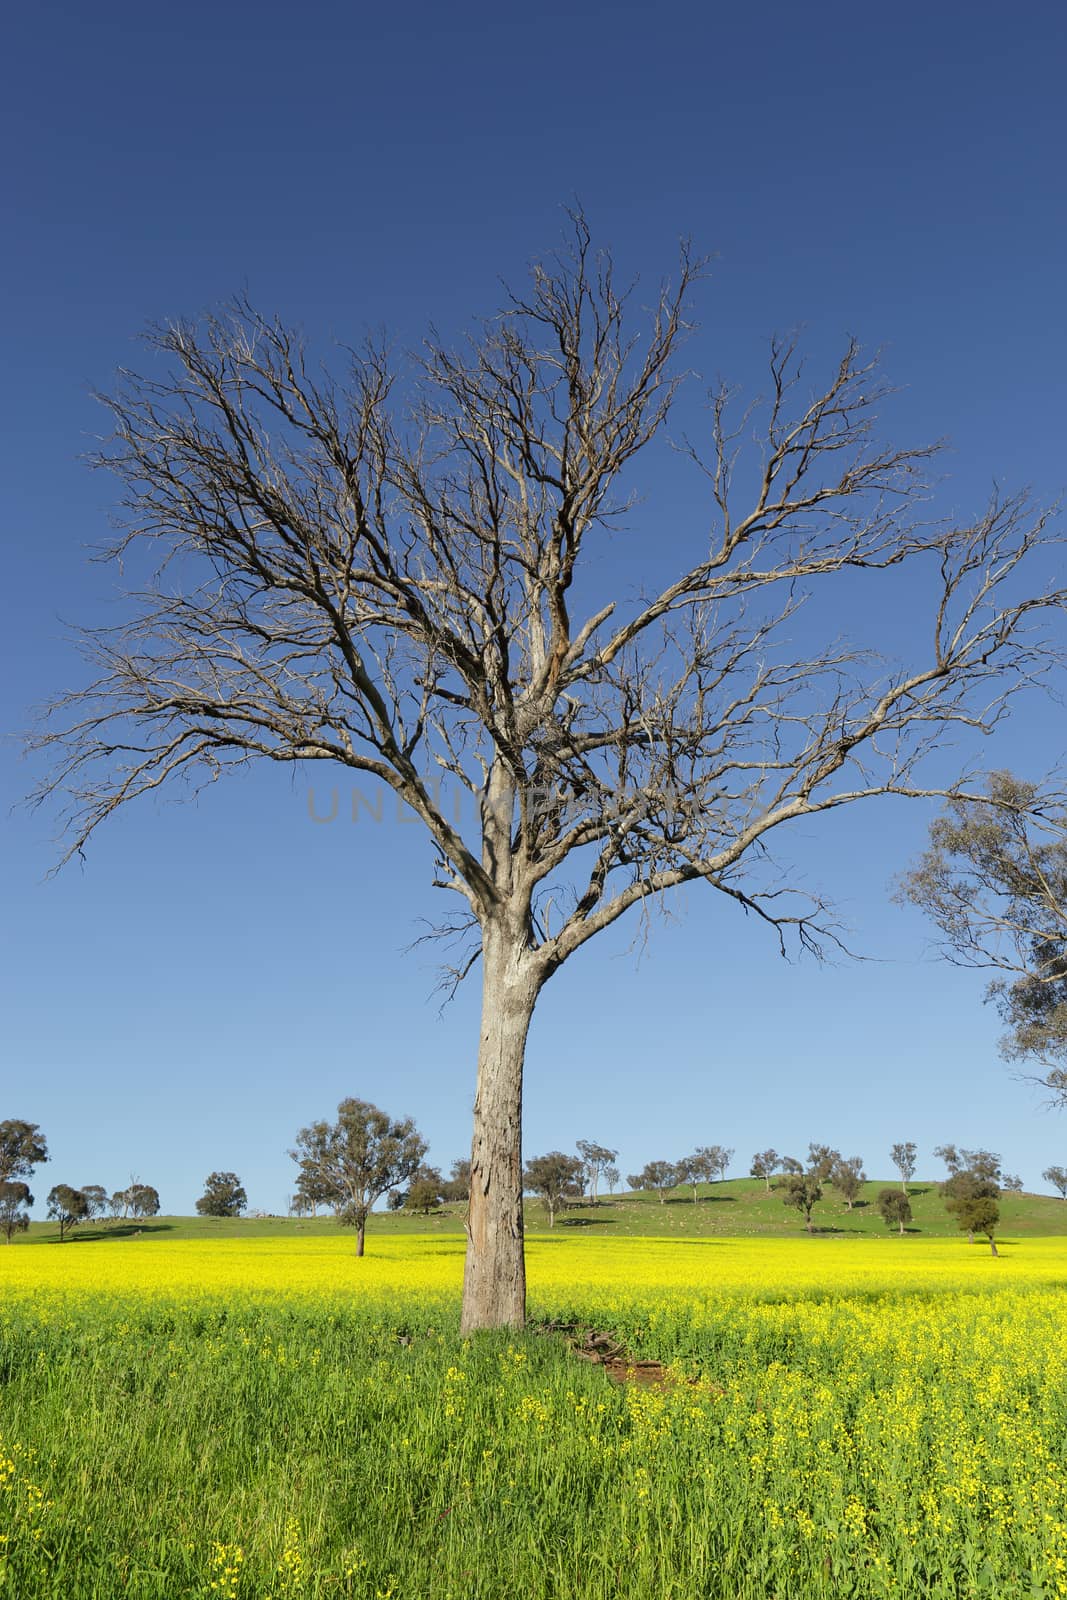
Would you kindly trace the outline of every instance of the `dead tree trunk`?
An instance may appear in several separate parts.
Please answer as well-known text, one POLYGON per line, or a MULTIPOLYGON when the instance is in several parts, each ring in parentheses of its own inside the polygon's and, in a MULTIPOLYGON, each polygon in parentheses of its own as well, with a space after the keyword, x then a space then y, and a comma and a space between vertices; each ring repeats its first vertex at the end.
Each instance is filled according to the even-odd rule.
POLYGON ((529 1027, 541 980, 525 946, 504 930, 488 926, 483 931, 483 996, 471 1163, 471 1175, 461 1332, 465 1335, 483 1328, 524 1325, 525 1317, 525 1286, 521 1130, 523 1065, 529 1027))

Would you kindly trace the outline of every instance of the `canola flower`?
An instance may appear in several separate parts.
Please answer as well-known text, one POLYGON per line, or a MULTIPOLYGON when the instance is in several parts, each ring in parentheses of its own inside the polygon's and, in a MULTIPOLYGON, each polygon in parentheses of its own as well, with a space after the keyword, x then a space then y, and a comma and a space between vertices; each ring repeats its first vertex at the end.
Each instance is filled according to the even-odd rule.
POLYGON ((1007 1244, 999 1262, 960 1241, 620 1240, 533 1238, 529 1255, 533 1315, 580 1318, 620 1333, 634 1352, 670 1360, 675 1381, 661 1388, 620 1387, 534 1331, 462 1341, 458 1334, 459 1241, 413 1236, 377 1242, 360 1263, 345 1238, 16 1247, 0 1258, 0 1595, 255 1600, 290 1595, 453 1600, 757 1597, 1067 1597, 1067 1334, 1063 1319, 1067 1240, 1007 1244))

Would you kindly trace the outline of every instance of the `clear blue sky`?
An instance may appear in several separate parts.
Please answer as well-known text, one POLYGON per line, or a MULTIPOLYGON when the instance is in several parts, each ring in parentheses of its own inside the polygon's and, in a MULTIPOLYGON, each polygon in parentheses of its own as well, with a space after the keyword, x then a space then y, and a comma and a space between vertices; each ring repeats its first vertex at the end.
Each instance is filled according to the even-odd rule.
MULTIPOLYGON (((3 724, 23 728, 33 704, 81 675, 61 619, 97 624, 116 615, 113 575, 85 558, 105 532, 114 485, 78 462, 101 418, 88 393, 137 356, 134 338, 145 322, 208 309, 241 288, 327 345, 382 326, 412 344, 428 321, 455 332, 561 236, 561 205, 580 196, 599 239, 654 282, 685 232, 717 257, 691 358, 702 372, 757 384, 769 333, 804 322, 814 359, 829 359, 847 332, 888 348, 898 436, 952 438, 943 507, 977 508, 993 476, 1053 498, 1065 482, 1065 39, 1061 6, 666 5, 353 5, 64 3, 15 8, 5 27, 4 451, 3 724)), ((155 1183, 168 1210, 189 1210, 208 1169, 236 1168, 255 1207, 280 1208, 293 1178, 285 1151, 296 1128, 353 1093, 419 1119, 442 1166, 469 1147, 478 981, 440 1016, 430 952, 403 952, 439 909, 415 829, 309 823, 306 785, 269 770, 211 791, 193 806, 144 803, 120 817, 54 882, 49 818, 17 811, 5 820, 2 1115, 41 1122, 55 1159, 36 1179, 39 1201, 53 1182, 155 1183)), ((525 1130, 529 1153, 589 1136, 619 1147, 622 1171, 715 1140, 749 1153, 766 1143, 799 1154, 813 1137, 861 1154, 877 1176, 893 1139, 916 1139, 926 1172, 939 1141, 992 1145, 1034 1186, 1047 1163, 1067 1161, 1067 1125, 1003 1068, 980 979, 934 960, 921 919, 889 904, 888 883, 920 846, 929 814, 904 804, 843 816, 789 846, 799 869, 837 897, 868 964, 830 968, 782 963, 766 936, 708 893, 691 892, 637 962, 626 927, 589 947, 545 991, 530 1042, 525 1130)), ((985 758, 1037 773, 1064 753, 1063 710, 1032 705, 985 758)), ((649 482, 662 540, 707 519, 696 481, 649 482)), ((909 645, 911 620, 900 594, 890 615, 849 618, 909 645)), ((12 741, 3 753, 5 791, 13 803, 33 779, 12 741)))

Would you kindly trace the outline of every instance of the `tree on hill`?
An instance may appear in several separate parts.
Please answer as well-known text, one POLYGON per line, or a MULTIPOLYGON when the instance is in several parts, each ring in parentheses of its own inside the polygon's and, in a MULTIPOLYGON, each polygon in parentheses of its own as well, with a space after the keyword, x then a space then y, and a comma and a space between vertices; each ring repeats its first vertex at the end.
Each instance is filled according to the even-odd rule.
POLYGON ((969 1242, 973 1243, 975 1234, 980 1233, 988 1237, 992 1255, 998 1255, 994 1237, 999 1218, 999 1187, 993 1179, 978 1172, 962 1168, 942 1186, 947 1210, 955 1215, 959 1228, 968 1233, 969 1242))
POLYGON ((1017 1193, 1021 1194, 1023 1191, 1023 1184, 1021 1176, 1015 1174, 1003 1173, 999 1180, 1001 1189, 1006 1192, 1017 1193))
POLYGON ((629 1175, 627 1181, 633 1189, 640 1191, 651 1191, 657 1194, 661 1204, 665 1204, 669 1193, 686 1179, 684 1168, 680 1177, 678 1164, 659 1160, 647 1163, 640 1173, 629 1175))
POLYGON ((852 1210, 866 1180, 861 1157, 848 1158, 838 1157, 829 1171, 829 1182, 844 1198, 848 1211, 852 1210))
POLYGON ((813 1142, 809 1144, 807 1171, 815 1176, 819 1182, 828 1182, 833 1169, 842 1159, 839 1151, 828 1145, 813 1142))
POLYGON ((470 1159, 460 1158, 452 1162, 449 1179, 444 1182, 442 1193, 443 1197, 449 1204, 469 1200, 471 1166, 470 1159))
POLYGON ((47 1143, 38 1125, 22 1120, 10 1119, 0 1122, 0 1182, 29 1179, 32 1175, 34 1167, 48 1160, 47 1143))
POLYGON ((100 1185, 87 1185, 80 1188, 87 1202, 88 1209, 87 1220, 96 1220, 103 1217, 107 1213, 109 1206, 109 1197, 106 1189, 100 1185))
POLYGON ((806 1228, 810 1234, 814 1231, 812 1216, 814 1207, 822 1198, 822 1190, 818 1174, 815 1170, 798 1174, 792 1173, 788 1174, 785 1180, 783 1198, 783 1204, 801 1211, 804 1215, 806 1228))
POLYGON ((537 1196, 543 1203, 548 1214, 549 1228, 554 1227, 555 1215, 568 1201, 581 1197, 582 1160, 559 1151, 553 1151, 528 1161, 525 1167, 523 1182, 524 1190, 537 1196))
POLYGON ((158 1214, 160 1210, 160 1198, 158 1192, 154 1187, 135 1180, 126 1191, 129 1214, 134 1219, 141 1220, 158 1214))
POLYGON ((897 1224, 899 1233, 903 1236, 907 1225, 912 1219, 911 1207, 906 1191, 885 1186, 879 1193, 877 1204, 880 1213, 889 1228, 897 1224))
POLYGON ((421 1165, 412 1176, 405 1199, 405 1208, 425 1215, 439 1207, 443 1198, 444 1181, 439 1170, 429 1166, 421 1165))
POLYGON ((621 1178, 620 1170, 614 1165, 610 1165, 605 1167, 603 1175, 608 1188, 609 1196, 615 1194, 621 1178))
POLYGON ((196 1209, 199 1214, 218 1218, 237 1217, 247 1206, 247 1194, 237 1175, 228 1171, 214 1171, 205 1179, 205 1192, 196 1202, 196 1209))
POLYGON ((25 1231, 29 1227, 29 1208, 34 1204, 34 1198, 25 1182, 13 1180, 0 1181, 0 1230, 4 1233, 7 1244, 11 1244, 14 1233, 25 1231))
POLYGON ((393 1188, 388 1193, 386 1200, 387 1210, 394 1213, 398 1212, 404 1209, 406 1202, 406 1196, 403 1191, 393 1188))
POLYGON ((890 1153, 892 1162, 897 1168, 901 1175, 901 1191, 906 1195, 907 1191, 907 1184, 913 1177, 916 1169, 917 1147, 914 1142, 901 1142, 893 1145, 890 1153))
POLYGON ((48 1196, 48 1217, 59 1222, 60 1242, 64 1240, 71 1229, 87 1219, 89 1212, 88 1202, 82 1192, 70 1185, 58 1184, 51 1189, 48 1196))
POLYGON ((429 1147, 411 1119, 394 1120, 374 1105, 355 1098, 346 1098, 338 1104, 336 1122, 318 1121, 300 1130, 290 1154, 314 1192, 322 1193, 335 1208, 340 1223, 357 1228, 357 1257, 364 1255, 366 1223, 374 1204, 388 1191, 407 1183, 418 1169, 429 1147))
POLYGON ((750 1167, 750 1176, 764 1181, 767 1193, 771 1192, 773 1176, 778 1169, 781 1160, 774 1149, 768 1149, 753 1155, 750 1167))
POLYGON ((618 1151, 589 1140, 577 1140, 576 1146, 582 1161, 585 1175, 589 1182, 591 1202, 594 1206, 598 1203, 598 1181, 600 1176, 617 1157, 618 1151))
POLYGON ((725 384, 710 395, 706 446, 679 458, 709 501, 666 541, 646 541, 655 563, 677 552, 656 588, 621 582, 608 540, 660 443, 679 384, 699 265, 683 249, 676 275, 642 312, 576 215, 569 250, 534 265, 530 283, 461 345, 431 336, 403 377, 378 345, 348 352, 342 377, 323 376, 296 334, 240 298, 224 315, 152 329, 149 375, 123 371, 97 463, 118 475, 125 520, 108 554, 147 573, 112 631, 85 633, 93 681, 58 698, 35 746, 57 757, 37 794, 64 802, 70 860, 129 801, 260 761, 361 774, 386 788, 430 836, 434 884, 456 897, 440 931, 471 938, 451 972, 456 983, 479 962, 482 989, 462 1331, 525 1322, 521 1116, 526 1041, 538 997, 553 975, 594 937, 688 883, 704 883, 762 921, 780 944, 818 953, 839 943, 830 909, 781 863, 791 829, 873 798, 967 794, 925 765, 942 735, 988 729, 1015 683, 1033 680, 1039 649, 1031 625, 1063 603, 1029 559, 1045 538, 1045 516, 1022 496, 994 497, 976 518, 946 524, 927 515, 929 446, 899 448, 878 439, 877 412, 891 390, 854 340, 822 381, 812 383, 793 339, 772 341, 767 396, 747 411, 725 384), (843 581, 891 596, 897 568, 912 574, 908 660, 891 665, 835 628, 795 633, 794 615, 810 591, 833 609, 843 581), (471 816, 462 818, 426 774, 444 770, 471 816))
POLYGON ((1067 809, 1061 796, 1044 796, 1037 786, 1002 770, 988 774, 982 795, 952 798, 944 814, 931 823, 929 848, 902 881, 901 896, 926 912, 942 933, 949 960, 1001 973, 987 986, 986 997, 994 1001, 1007 1030, 1000 1045, 1003 1056, 1010 1061, 1035 1061, 1043 1072, 1037 1076, 1058 1104, 1067 1104, 1067 809))
POLYGON ((779 1165, 782 1173, 788 1176, 802 1175, 805 1170, 803 1164, 797 1159, 789 1156, 785 1156, 780 1159, 779 1165))
POLYGON ((1051 1166, 1042 1173, 1043 1180, 1053 1185, 1057 1190, 1062 1198, 1067 1199, 1067 1169, 1061 1166, 1051 1166))

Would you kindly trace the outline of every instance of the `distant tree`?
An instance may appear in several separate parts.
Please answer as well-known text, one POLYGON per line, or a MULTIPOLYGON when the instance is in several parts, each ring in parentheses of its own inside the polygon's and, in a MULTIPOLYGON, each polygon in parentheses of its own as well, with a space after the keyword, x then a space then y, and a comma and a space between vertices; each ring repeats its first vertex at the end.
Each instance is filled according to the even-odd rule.
POLYGON ((617 1189, 621 1176, 619 1169, 614 1165, 609 1165, 604 1168, 603 1176, 608 1187, 608 1194, 613 1196, 617 1189))
POLYGON ((578 1199, 581 1194, 582 1160, 559 1151, 552 1151, 526 1162, 523 1177, 523 1187, 526 1192, 534 1194, 543 1202, 548 1214, 549 1228, 554 1227, 555 1213, 570 1199, 578 1199))
POLYGON ((1000 1187, 1004 1192, 1023 1193, 1023 1182, 1020 1175, 1003 1173, 1000 1179, 1000 1187))
POLYGON ((138 1220, 157 1215, 160 1210, 160 1198, 157 1190, 152 1186, 134 1180, 126 1192, 129 1215, 138 1220))
POLYGON ((779 1167, 780 1159, 775 1149, 768 1149, 753 1155, 750 1167, 750 1175, 765 1182, 767 1193, 772 1189, 772 1177, 779 1167))
POLYGON ((61 1243, 72 1228, 87 1219, 89 1212, 89 1206, 84 1194, 70 1185, 60 1184, 53 1187, 48 1196, 48 1217, 59 1222, 61 1243))
POLYGON ((95 1220, 102 1217, 107 1213, 109 1206, 109 1197, 105 1188, 100 1185, 89 1185, 81 1187, 81 1193, 85 1196, 88 1206, 88 1220, 95 1220))
POLYGON ((366 1223, 374 1204, 389 1190, 408 1182, 420 1166, 429 1146, 410 1119, 394 1120, 374 1105, 355 1098, 346 1098, 339 1103, 336 1123, 320 1121, 300 1130, 290 1155, 303 1173, 309 1173, 312 1189, 329 1197, 341 1223, 357 1229, 357 1257, 364 1255, 366 1223))
POLYGON ((618 1151, 589 1140, 577 1140, 576 1146, 582 1161, 585 1175, 589 1183, 591 1202, 594 1206, 598 1204, 598 1180, 608 1165, 617 1158, 618 1151))
POLYGON ((917 1147, 914 1142, 901 1142, 893 1145, 890 1153, 892 1162, 897 1168, 901 1175, 901 1191, 906 1195, 907 1191, 907 1184, 913 1177, 916 1169, 917 1147))
POLYGON ((12 1242, 13 1234, 28 1229, 30 1218, 27 1210, 34 1204, 34 1198, 27 1185, 20 1181, 8 1180, 0 1182, 0 1229, 4 1234, 8 1245, 12 1242))
POLYGON ((818 1182, 823 1183, 828 1181, 833 1168, 841 1159, 840 1152, 827 1144, 809 1143, 807 1171, 816 1177, 818 1182))
POLYGON ((803 1174, 804 1170, 803 1164, 795 1158, 786 1156, 780 1159, 779 1165, 782 1173, 788 1176, 799 1175, 803 1174))
POLYGON ((333 1192, 325 1181, 312 1170, 302 1168, 298 1174, 295 1187, 297 1195, 308 1212, 313 1216, 317 1215, 318 1205, 323 1204, 328 1206, 333 1203, 333 1192))
POLYGON ((388 1192, 386 1199, 386 1205, 389 1212, 398 1212, 404 1209, 407 1198, 406 1194, 400 1189, 394 1188, 388 1192))
POLYGON ((814 1232, 812 1217, 813 1207, 822 1199, 822 1190, 817 1172, 809 1171, 798 1174, 792 1173, 787 1176, 783 1196, 783 1204, 804 1213, 806 1228, 809 1233, 814 1232))
POLYGON ((1001 1158, 998 1153, 982 1149, 976 1150, 963 1150, 959 1152, 963 1168, 974 1173, 978 1176, 998 1184, 1002 1182, 1001 1167, 1001 1158))
POLYGON ((627 1182, 636 1190, 657 1192, 661 1204, 665 1204, 668 1194, 682 1182, 686 1181, 684 1168, 680 1179, 678 1164, 660 1160, 647 1163, 640 1173, 629 1175, 627 1182))
POLYGON ((1007 1030, 1000 1047, 1006 1060, 1035 1060, 1045 1073, 1037 1078, 1060 1105, 1067 1104, 1067 812, 1060 796, 1043 795, 1037 786, 1002 770, 986 775, 985 794, 951 799, 946 812, 930 825, 930 847, 903 881, 900 895, 923 909, 941 930, 951 961, 1001 972, 988 986, 985 997, 994 1001, 1007 1030))
POLYGON ((412 1176, 405 1200, 405 1208, 425 1215, 440 1206, 443 1196, 444 1181, 438 1169, 421 1164, 412 1176))
POLYGON ((838 1157, 829 1172, 829 1182, 845 1200, 847 1209, 851 1211, 866 1179, 861 1157, 848 1158, 838 1157))
POLYGON ((697 1189, 700 1182, 711 1183, 716 1169, 710 1147, 699 1147, 694 1153, 675 1164, 675 1181, 679 1186, 687 1185, 691 1188, 693 1204, 698 1201, 697 1189))
POLYGON ((202 1215, 217 1217, 237 1217, 247 1206, 247 1194, 237 1175, 229 1171, 217 1171, 210 1173, 205 1181, 205 1192, 196 1202, 196 1210, 202 1215))
POLYGON ((960 1171, 966 1165, 960 1152, 954 1144, 947 1144, 935 1147, 933 1154, 944 1162, 951 1177, 960 1171))
POLYGON ((452 1162, 449 1179, 444 1182, 442 1193, 444 1199, 451 1203, 469 1200, 470 1190, 471 1166, 470 1158, 460 1158, 452 1162))
POLYGON ((1060 1166, 1051 1166, 1042 1173, 1043 1180, 1053 1185, 1058 1191, 1062 1198, 1067 1199, 1067 1169, 1060 1166))
POLYGON ((888 1226, 898 1225, 899 1234, 904 1235, 906 1226, 911 1220, 912 1212, 907 1193, 891 1187, 884 1187, 879 1193, 877 1203, 880 1214, 888 1226))
POLYGON ((968 1233, 969 1241, 973 1243, 975 1234, 980 1233, 988 1238, 993 1256, 998 1254, 994 1236, 999 1219, 999 1188, 995 1180, 975 1171, 962 1169, 943 1186, 947 1209, 956 1216, 958 1227, 968 1233))
POLYGON ((48 1161, 47 1143, 38 1125, 15 1119, 0 1122, 0 1183, 31 1178, 34 1166, 48 1161))

